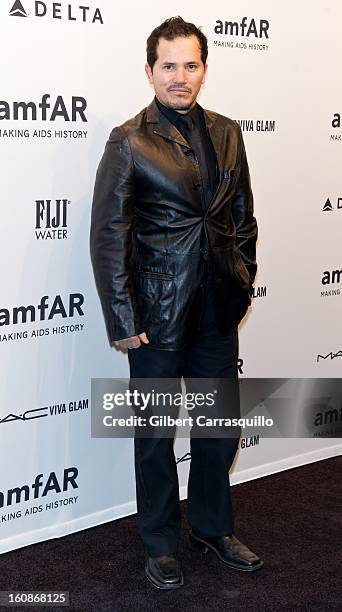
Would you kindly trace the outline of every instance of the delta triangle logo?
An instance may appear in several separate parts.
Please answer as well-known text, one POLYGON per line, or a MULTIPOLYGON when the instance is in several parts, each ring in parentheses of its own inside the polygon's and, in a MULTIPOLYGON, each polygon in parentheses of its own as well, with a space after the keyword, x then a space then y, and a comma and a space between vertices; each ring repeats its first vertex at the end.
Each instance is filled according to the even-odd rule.
POLYGON ((16 0, 13 5, 9 13, 10 16, 15 16, 26 17, 28 16, 20 0, 16 0))
POLYGON ((328 198, 326 202, 323 207, 323 211, 329 211, 333 210, 333 208, 329 198, 328 198))

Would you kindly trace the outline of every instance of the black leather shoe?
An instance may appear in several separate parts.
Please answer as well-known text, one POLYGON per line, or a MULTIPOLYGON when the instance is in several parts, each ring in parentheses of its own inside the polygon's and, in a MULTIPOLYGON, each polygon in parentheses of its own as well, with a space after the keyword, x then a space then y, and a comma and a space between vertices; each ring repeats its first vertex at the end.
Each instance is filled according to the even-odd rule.
POLYGON ((214 551, 218 558, 225 564, 231 568, 248 572, 256 571, 261 568, 264 564, 262 560, 243 544, 233 535, 220 536, 216 537, 211 537, 201 536, 198 532, 193 529, 190 533, 189 538, 189 544, 191 549, 202 554, 207 554, 210 550, 214 551))
POLYGON ((172 553, 153 558, 148 556, 146 557, 145 573, 154 586, 161 589, 173 589, 180 588, 184 582, 182 573, 180 563, 176 555, 172 553))

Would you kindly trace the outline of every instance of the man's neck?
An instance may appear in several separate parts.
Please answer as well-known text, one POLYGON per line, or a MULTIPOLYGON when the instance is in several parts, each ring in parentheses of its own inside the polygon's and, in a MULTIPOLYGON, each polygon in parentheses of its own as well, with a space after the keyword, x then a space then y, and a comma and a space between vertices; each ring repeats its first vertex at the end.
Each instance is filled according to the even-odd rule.
POLYGON ((195 100, 189 108, 185 110, 179 109, 174 108, 170 106, 168 106, 160 100, 159 100, 156 95, 156 98, 160 104, 166 108, 176 112, 182 115, 185 114, 189 113, 196 105, 197 104, 197 100, 195 100))

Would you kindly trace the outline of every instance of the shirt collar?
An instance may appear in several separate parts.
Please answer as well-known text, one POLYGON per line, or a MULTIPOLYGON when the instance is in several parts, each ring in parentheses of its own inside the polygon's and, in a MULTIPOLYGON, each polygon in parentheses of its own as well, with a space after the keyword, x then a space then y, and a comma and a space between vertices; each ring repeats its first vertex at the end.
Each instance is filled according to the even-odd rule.
MULTIPOLYGON (((158 100, 155 95, 155 100, 157 105, 159 109, 169 120, 169 121, 175 125, 177 122, 181 121, 184 115, 171 108, 167 107, 158 100)), ((191 117, 195 125, 199 125, 200 118, 199 115, 199 107, 197 103, 195 105, 186 115, 191 117)))

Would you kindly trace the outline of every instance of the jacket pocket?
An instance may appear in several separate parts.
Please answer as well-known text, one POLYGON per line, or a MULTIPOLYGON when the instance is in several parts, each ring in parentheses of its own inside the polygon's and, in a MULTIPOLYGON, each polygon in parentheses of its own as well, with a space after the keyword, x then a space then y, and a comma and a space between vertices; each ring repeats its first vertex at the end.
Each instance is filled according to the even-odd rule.
POLYGON ((170 275, 158 272, 146 271, 142 272, 134 273, 134 290, 133 299, 136 318, 140 325, 148 334, 151 334, 152 339, 157 338, 170 323, 174 306, 174 277, 170 275))
POLYGON ((249 289, 250 277, 247 269, 245 265, 239 252, 235 250, 233 255, 234 259, 234 271, 235 275, 239 281, 239 282, 243 288, 249 289))
POLYGON ((174 279, 174 275, 170 273, 164 272, 155 271, 151 270, 140 269, 136 270, 135 270, 134 274, 139 277, 155 279, 168 280, 174 279))

